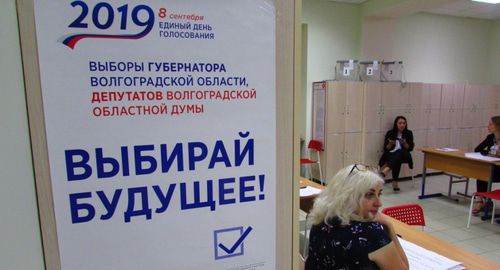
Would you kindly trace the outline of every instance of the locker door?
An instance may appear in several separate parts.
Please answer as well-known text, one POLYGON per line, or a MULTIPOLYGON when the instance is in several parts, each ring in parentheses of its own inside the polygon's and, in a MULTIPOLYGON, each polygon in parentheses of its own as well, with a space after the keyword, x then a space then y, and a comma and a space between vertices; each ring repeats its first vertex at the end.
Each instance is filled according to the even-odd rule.
POLYGON ((478 144, 484 140, 489 134, 487 127, 482 127, 480 128, 479 129, 479 140, 477 141, 477 145, 478 144))
POLYGON ((381 126, 382 130, 386 130, 392 128, 395 118, 400 115, 407 116, 407 112, 409 97, 409 87, 401 88, 401 83, 397 82, 383 82, 382 85, 382 99, 383 109, 382 118, 382 122, 381 126))
POLYGON ((415 176, 422 173, 423 167, 423 153, 420 151, 416 150, 411 153, 414 165, 413 172, 414 176, 415 176))
POLYGON ((455 90, 455 85, 453 84, 442 84, 441 99, 440 113, 439 120, 439 126, 442 128, 451 128, 452 106, 454 97, 453 97, 455 90))
POLYGON ((364 90, 364 131, 381 131, 381 106, 382 108, 381 99, 381 82, 366 82, 364 90))
POLYGON ((427 134, 426 139, 427 137, 426 146, 429 147, 435 148, 438 147, 442 147, 440 146, 438 138, 439 134, 438 130, 434 129, 429 129, 428 131, 427 129, 427 134))
POLYGON ((488 135, 487 128, 488 127, 481 127, 479 128, 473 128, 471 132, 471 151, 473 151, 475 147, 481 143, 486 137, 488 135))
POLYGON ((463 128, 465 129, 461 129, 460 135, 461 133, 460 140, 462 145, 461 149, 468 152, 472 152, 479 142, 474 141, 473 137, 474 137, 473 133, 475 129, 471 128, 463 128))
POLYGON ((407 115, 408 123, 408 128, 417 130, 424 128, 422 117, 422 89, 423 83, 409 83, 409 100, 408 117, 407 115))
POLYGON ((344 132, 345 126, 345 117, 346 85, 346 81, 328 81, 327 108, 328 115, 327 116, 327 133, 340 133, 344 132))
POLYGON ((450 147, 450 139, 451 129, 439 129, 435 132, 437 133, 436 144, 437 147, 450 147))
POLYGON ((383 148, 385 132, 366 132, 363 137, 363 141, 362 162, 367 165, 378 166, 378 162, 383 153, 383 148))
POLYGON ((419 149, 422 148, 427 147, 427 130, 412 130, 414 138, 415 149, 419 149))
POLYGON ((480 105, 481 115, 480 120, 478 123, 478 127, 485 126, 486 126, 489 121, 491 117, 495 115, 495 106, 496 102, 494 94, 494 87, 491 85, 482 85, 479 92, 480 94, 480 105))
POLYGON ((362 163, 361 158, 362 143, 362 139, 361 132, 355 132, 353 133, 345 133, 345 140, 344 138, 345 145, 344 147, 345 151, 344 162, 344 166, 357 163, 362 163))
POLYGON ((426 147, 427 135, 427 131, 425 130, 413 130, 414 140, 415 145, 414 150, 411 154, 412 154, 412 158, 414 162, 414 174, 419 174, 422 172, 423 160, 423 153, 417 149, 419 149, 425 147, 426 147))
POLYGON ((346 82, 346 104, 345 127, 345 132, 361 132, 362 128, 363 104, 363 82, 346 82))
POLYGON ((409 91, 407 87, 405 88, 401 87, 401 82, 382 82, 382 97, 384 106, 389 107, 405 107, 408 103, 408 95, 409 91))
POLYGON ((450 142, 449 144, 451 148, 455 148, 457 149, 464 150, 464 149, 460 140, 461 138, 461 130, 456 128, 452 128, 454 129, 450 129, 450 142))
POLYGON ((471 127, 475 127, 480 120, 478 116, 478 105, 480 101, 479 96, 479 85, 468 85, 465 90, 464 101, 464 106, 462 116, 462 126, 467 128, 471 127))
POLYGON ((432 128, 439 128, 439 120, 441 92, 441 84, 425 84, 425 87, 423 87, 423 97, 426 115, 427 128, 431 129, 432 128))
MULTIPOLYGON (((428 131, 427 129, 427 134, 426 139, 427 137, 426 147, 436 148, 442 146, 440 140, 439 135, 440 137, 440 131, 436 129, 429 129, 428 131)), ((437 170, 429 169, 426 171, 430 173, 437 172, 437 170)))
POLYGON ((500 115, 500 85, 497 85, 493 86, 493 93, 494 105, 494 114, 492 115, 500 115))
POLYGON ((453 93, 453 102, 451 108, 451 127, 454 128, 458 128, 462 127, 462 113, 464 105, 465 85, 461 84, 457 84, 454 86, 453 93))
POLYGON ((344 161, 344 133, 332 133, 327 135, 328 141, 328 147, 326 155, 327 155, 327 164, 323 165, 326 168, 326 172, 324 176, 327 182, 343 167, 344 161))

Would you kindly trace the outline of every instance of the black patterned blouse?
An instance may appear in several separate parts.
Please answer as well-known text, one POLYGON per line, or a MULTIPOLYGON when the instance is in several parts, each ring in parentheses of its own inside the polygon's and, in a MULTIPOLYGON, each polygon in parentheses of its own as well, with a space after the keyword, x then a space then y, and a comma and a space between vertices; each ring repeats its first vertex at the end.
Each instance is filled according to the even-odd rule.
POLYGON ((368 258, 368 254, 390 243, 391 239, 380 223, 374 222, 362 222, 352 221, 348 226, 341 226, 339 219, 333 219, 329 222, 331 226, 324 223, 319 224, 312 227, 310 234, 309 250, 305 268, 307 270, 327 270, 331 269, 340 270, 358 270, 379 269, 375 263, 368 258))

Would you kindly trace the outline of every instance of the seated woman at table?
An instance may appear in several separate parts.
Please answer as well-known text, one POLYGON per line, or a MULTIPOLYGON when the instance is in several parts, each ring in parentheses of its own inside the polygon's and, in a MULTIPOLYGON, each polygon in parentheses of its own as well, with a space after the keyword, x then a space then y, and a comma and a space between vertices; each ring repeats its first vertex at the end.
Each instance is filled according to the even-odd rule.
MULTIPOLYGON (((484 155, 500 156, 500 116, 492 116, 488 124, 488 129, 489 135, 475 148, 474 152, 479 152, 484 155)), ((476 199, 475 205, 472 211, 473 215, 478 215, 484 208, 484 202, 482 196, 477 196, 476 199)), ((476 184, 477 192, 486 192, 488 187, 487 179, 481 180, 477 179, 476 184)), ((497 177, 492 180, 495 182, 499 182, 498 177, 500 177, 500 168, 496 167, 494 173, 494 175, 497 177)))
POLYGON ((305 265, 305 270, 354 269, 389 269, 393 270, 408 269, 409 265, 405 254, 399 242, 389 218, 378 211, 381 206, 381 196, 384 180, 373 170, 366 166, 357 164, 348 166, 340 170, 328 184, 315 201, 314 206, 310 214, 313 225, 310 232, 309 249, 308 255, 305 265))
POLYGON ((398 180, 401 167, 401 164, 408 163, 409 167, 413 169, 413 161, 410 153, 414 147, 413 133, 408 129, 406 117, 402 116, 397 116, 394 121, 393 128, 386 133, 384 141, 384 152, 379 162, 381 176, 385 177, 392 169, 392 186, 394 191, 399 191, 398 180))

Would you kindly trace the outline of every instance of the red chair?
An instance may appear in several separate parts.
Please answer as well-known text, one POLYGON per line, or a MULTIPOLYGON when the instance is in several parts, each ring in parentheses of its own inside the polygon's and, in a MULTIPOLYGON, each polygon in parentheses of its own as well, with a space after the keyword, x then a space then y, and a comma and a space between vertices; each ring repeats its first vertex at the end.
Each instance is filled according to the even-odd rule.
POLYGON ((382 210, 382 214, 383 213, 400 221, 409 225, 418 225, 423 226, 422 230, 426 224, 425 223, 424 215, 423 210, 421 206, 417 204, 409 204, 407 205, 395 206, 386 208, 382 210))
POLYGON ((470 206, 468 219, 467 228, 471 227, 470 226, 471 217, 472 213, 473 206, 475 199, 476 196, 480 196, 482 197, 491 199, 493 203, 492 215, 491 224, 494 224, 495 212, 495 206, 496 208, 495 202, 500 199, 500 189, 499 189, 489 192, 477 192, 473 193, 471 200, 471 204, 470 206))
MULTIPOLYGON (((322 144, 320 141, 316 140, 310 140, 308 147, 309 151, 310 151, 313 150, 316 152, 317 156, 316 160, 312 160, 311 158, 301 158, 300 161, 300 165, 304 165, 309 167, 309 176, 312 177, 312 173, 311 166, 315 164, 317 164, 319 169, 320 176, 320 180, 321 184, 323 184, 323 180, 321 167, 320 158, 320 152, 323 151, 322 144)), ((310 152, 309 152, 309 156, 310 156, 310 152)))

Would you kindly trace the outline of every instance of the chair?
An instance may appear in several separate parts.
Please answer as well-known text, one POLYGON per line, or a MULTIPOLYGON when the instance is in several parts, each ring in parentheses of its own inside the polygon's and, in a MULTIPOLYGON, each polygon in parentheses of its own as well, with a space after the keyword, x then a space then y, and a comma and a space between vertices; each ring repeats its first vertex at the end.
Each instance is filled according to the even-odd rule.
POLYGON ((402 165, 406 164, 408 167, 412 183, 412 187, 416 186, 415 185, 415 182, 414 177, 413 170, 414 169, 410 168, 409 163, 405 162, 406 163, 402 163, 402 165))
MULTIPOLYGON (((312 173, 311 166, 315 164, 319 165, 318 166, 320 176, 320 180, 321 184, 324 184, 323 181, 321 165, 320 160, 320 152, 323 151, 321 142, 317 140, 310 140, 309 144, 308 142, 308 147, 309 151, 311 150, 315 150, 317 155, 317 156, 316 160, 313 160, 309 157, 300 159, 300 165, 304 165, 309 167, 309 176, 312 177, 312 173)), ((310 157, 310 152, 309 155, 310 157)))
POLYGON ((406 205, 396 206, 385 208, 381 212, 400 221, 409 225, 418 225, 422 226, 422 231, 425 225, 425 220, 423 210, 421 206, 417 204, 410 204, 406 205))
POLYGON ((472 211, 475 199, 478 196, 491 199, 493 203, 492 215, 491 224, 494 224, 495 214, 495 202, 500 199, 500 189, 499 189, 489 192, 477 192, 473 193, 471 200, 471 203, 469 211, 467 226, 467 228, 469 228, 471 219, 472 211))

